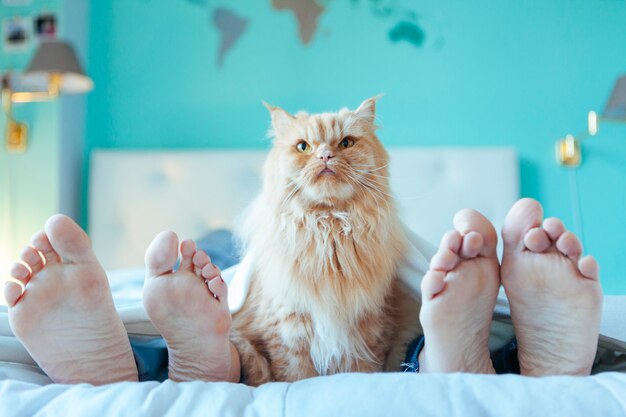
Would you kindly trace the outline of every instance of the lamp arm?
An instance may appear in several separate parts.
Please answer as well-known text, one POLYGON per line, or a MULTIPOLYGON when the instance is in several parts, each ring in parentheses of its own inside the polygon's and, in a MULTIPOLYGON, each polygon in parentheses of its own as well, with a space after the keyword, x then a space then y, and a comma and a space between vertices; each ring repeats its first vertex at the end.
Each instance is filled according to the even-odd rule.
POLYGON ((10 117, 12 104, 12 91, 10 87, 10 83, 8 75, 2 75, 1 91, 2 101, 2 106, 3 110, 7 115, 7 117, 10 117))
POLYGON ((62 75, 58 73, 50 73, 48 78, 47 91, 21 92, 11 92, 11 102, 20 103, 40 101, 46 101, 54 99, 58 97, 60 93, 60 86, 62 79, 62 75))
POLYGON ((13 95, 16 93, 13 93, 10 84, 9 75, 6 74, 2 76, 1 92, 2 100, 2 107, 7 119, 5 137, 5 143, 6 147, 9 152, 16 152, 20 153, 25 151, 27 142, 27 137, 28 127, 23 123, 16 121, 12 113, 13 95))

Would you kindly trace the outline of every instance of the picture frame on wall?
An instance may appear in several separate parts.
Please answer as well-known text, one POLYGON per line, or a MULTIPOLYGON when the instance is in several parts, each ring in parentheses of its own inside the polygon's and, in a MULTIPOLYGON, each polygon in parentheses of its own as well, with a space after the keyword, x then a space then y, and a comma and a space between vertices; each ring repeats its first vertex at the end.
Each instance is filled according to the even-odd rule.
POLYGON ((49 13, 42 13, 42 14, 35 16, 33 22, 34 26, 33 26, 36 38, 39 40, 54 39, 57 33, 57 19, 55 14, 49 13))
POLYGON ((21 17, 18 16, 9 18, 3 20, 2 25, 3 46, 3 50, 8 53, 22 52, 29 48, 31 35, 31 19, 28 17, 21 17))

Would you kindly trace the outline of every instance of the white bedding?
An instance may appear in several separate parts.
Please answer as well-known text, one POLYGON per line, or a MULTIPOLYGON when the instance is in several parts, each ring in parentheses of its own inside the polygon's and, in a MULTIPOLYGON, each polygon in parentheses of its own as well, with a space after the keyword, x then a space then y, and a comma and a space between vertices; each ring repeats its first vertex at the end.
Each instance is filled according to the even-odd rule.
MULTIPOLYGON (((87 385, 55 385, 42 373, 13 337, 7 325, 6 312, 4 307, 0 312, 0 417, 24 416, 123 415, 139 416, 294 416, 298 417, 344 415, 372 416, 393 415, 474 416, 527 416, 540 415, 587 416, 591 415, 614 416, 626 415, 626 373, 607 372, 588 377, 565 377, 531 378, 514 375, 487 376, 464 374, 435 375, 403 373, 381 374, 343 374, 288 383, 273 383, 254 388, 242 384, 194 382, 190 383, 159 382, 120 383, 99 387, 87 385)), ((109 276, 117 308, 131 337, 153 337, 158 334, 147 319, 140 300, 143 277, 142 268, 112 272, 109 276)), ((609 297, 609 310, 626 304, 626 297, 609 297)), ((229 282, 237 274, 234 268, 224 272, 224 278, 229 282)))
POLYGON ((577 417, 626 415, 626 374, 607 373, 585 378, 575 377, 554 377, 535 379, 513 375, 499 376, 481 376, 465 374, 435 375, 396 374, 344 374, 310 379, 292 383, 270 383, 254 389, 241 384, 196 382, 180 383, 167 382, 120 383, 102 387, 57 385, 38 386, 34 384, 14 381, 0 381, 0 415, 4 417, 25 416, 187 416, 247 416, 266 417, 349 416, 444 416, 449 417, 556 416, 577 417))

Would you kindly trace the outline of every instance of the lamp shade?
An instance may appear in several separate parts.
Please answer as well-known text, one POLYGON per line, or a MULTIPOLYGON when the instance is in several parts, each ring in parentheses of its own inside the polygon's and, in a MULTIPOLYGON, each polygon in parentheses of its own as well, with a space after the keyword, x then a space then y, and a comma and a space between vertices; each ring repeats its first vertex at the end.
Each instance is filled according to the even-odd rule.
POLYGON ((621 76, 616 82, 610 97, 605 106, 602 116, 606 118, 626 120, 626 76, 621 76))
POLYGON ((89 91, 93 88, 93 82, 84 72, 71 45, 65 42, 55 40, 51 41, 43 41, 40 45, 22 77, 22 82, 35 84, 46 83, 50 74, 60 74, 62 78, 59 87, 60 93, 83 93, 89 91))

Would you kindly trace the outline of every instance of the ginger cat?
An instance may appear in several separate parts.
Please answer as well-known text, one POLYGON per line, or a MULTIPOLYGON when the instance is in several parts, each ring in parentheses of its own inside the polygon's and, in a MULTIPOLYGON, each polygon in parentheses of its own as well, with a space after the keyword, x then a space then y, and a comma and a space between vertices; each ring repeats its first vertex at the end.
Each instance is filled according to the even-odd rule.
POLYGON ((253 253, 254 264, 250 287, 244 307, 233 316, 233 331, 231 339, 241 357, 242 382, 255 386, 270 381, 289 381, 341 372, 373 372, 385 370, 399 370, 408 343, 421 332, 419 321, 419 302, 397 276, 398 267, 405 261, 408 242, 396 211, 389 187, 388 172, 389 157, 375 133, 375 114, 376 98, 369 98, 354 111, 343 109, 337 113, 308 114, 302 112, 293 116, 281 109, 266 104, 271 114, 274 142, 265 164, 263 189, 250 208, 241 233, 244 251, 253 253))

